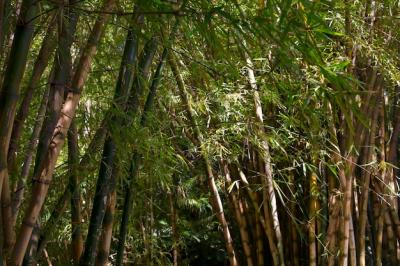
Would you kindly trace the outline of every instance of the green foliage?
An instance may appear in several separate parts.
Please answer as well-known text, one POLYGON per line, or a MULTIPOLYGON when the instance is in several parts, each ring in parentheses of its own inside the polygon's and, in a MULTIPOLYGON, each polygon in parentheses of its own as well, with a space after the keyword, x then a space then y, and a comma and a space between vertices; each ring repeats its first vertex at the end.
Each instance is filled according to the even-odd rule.
MULTIPOLYGON (((308 199, 308 176, 322 168, 337 177, 339 166, 331 158, 339 151, 337 136, 332 133, 332 127, 345 123, 352 138, 356 122, 369 129, 369 119, 362 113, 360 97, 368 92, 368 84, 360 78, 365 73, 357 73, 347 54, 349 46, 365 67, 372 65, 379 69, 384 81, 386 96, 393 97, 400 78, 399 65, 398 40, 397 1, 377 1, 381 16, 377 29, 371 32, 361 12, 365 1, 353 1, 349 7, 341 1, 271 0, 263 10, 258 10, 257 1, 215 1, 191 0, 179 15, 181 22, 175 42, 169 48, 177 59, 196 123, 202 138, 202 147, 192 139, 199 138, 172 73, 167 66, 146 126, 140 126, 140 111, 134 117, 124 109, 112 109, 112 101, 127 29, 135 3, 139 3, 145 18, 143 28, 139 33, 140 50, 152 36, 158 36, 162 45, 167 45, 166 40, 177 15, 172 13, 178 7, 170 1, 119 1, 105 33, 92 66, 75 120, 78 126, 80 157, 85 153, 94 134, 105 118, 117 117, 126 124, 116 123, 110 127, 116 145, 119 170, 117 188, 117 210, 113 231, 118 229, 124 189, 128 177, 133 151, 141 156, 140 174, 134 182, 134 207, 126 250, 128 263, 143 265, 151 261, 155 265, 171 265, 172 236, 170 208, 166 194, 171 191, 178 216, 179 247, 184 265, 221 265, 227 260, 218 222, 213 213, 201 151, 205 151, 211 161, 225 209, 229 210, 228 198, 236 189, 225 184, 220 159, 241 163, 252 158, 251 151, 262 151, 264 142, 268 143, 272 160, 274 185, 283 210, 287 210, 293 201, 300 212, 296 217, 296 226, 301 227, 308 210, 303 206, 308 199), (260 132, 254 108, 254 88, 249 84, 247 55, 251 60, 264 116, 264 123, 260 132), (351 34, 345 31, 345 8, 351 11, 351 34)), ((100 156, 97 152, 81 176, 83 231, 86 232, 96 181, 100 156)), ((72 53, 76 61, 92 26, 94 15, 83 10, 98 10, 100 0, 81 3, 76 11, 81 13, 72 53)), ((57 225, 57 242, 48 243, 55 266, 65 258, 57 243, 70 243, 71 226, 69 211, 57 225)), ((46 204, 52 207, 68 182, 66 175, 67 149, 64 148, 58 162, 55 178, 46 204)), ((30 73, 44 32, 40 27, 33 43, 26 73, 30 73)), ((35 120, 36 109, 32 108, 20 143, 27 143, 35 120)), ((261 191, 263 186, 259 181, 260 172, 248 172, 253 191, 261 191)), ((235 245, 240 246, 234 215, 228 210, 229 226, 235 229, 235 245)), ((32 100, 32 107, 39 106, 42 88, 32 100)), ((40 221, 46 221, 51 211, 50 207, 44 209, 40 221)), ((161 55, 161 46, 151 67, 152 74, 161 55)), ((148 90, 148 80, 139 103, 143 106, 148 90)), ((310 192, 314 196, 326 201, 326 195, 317 191, 310 192)), ((46 85, 49 68, 40 83, 46 85)), ((22 165, 23 155, 23 151, 18 156, 18 164, 22 165)), ((241 180, 233 180, 238 187, 244 187, 241 180)), ((325 190, 327 180, 319 180, 325 190)), ((47 1, 41 8, 49 9, 47 1)), ((113 238, 112 251, 117 243, 113 238)), ((26 74, 24 85, 29 81, 26 74)))

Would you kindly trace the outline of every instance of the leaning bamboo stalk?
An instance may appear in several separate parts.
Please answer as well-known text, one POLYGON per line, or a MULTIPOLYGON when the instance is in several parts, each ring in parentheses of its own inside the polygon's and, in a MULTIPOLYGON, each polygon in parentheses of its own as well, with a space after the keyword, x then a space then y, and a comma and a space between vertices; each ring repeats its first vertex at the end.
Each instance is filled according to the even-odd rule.
POLYGON ((386 230, 388 251, 387 253, 388 261, 391 265, 394 265, 399 264, 396 252, 397 252, 397 239, 394 235, 393 226, 388 210, 387 212, 386 210, 384 220, 386 226, 386 230))
POLYGON ((9 58, 12 58, 7 63, 2 86, 0 90, 0 144, 0 191, 2 190, 3 180, 8 178, 8 165, 7 163, 8 151, 17 105, 20 89, 20 85, 25 70, 29 48, 33 37, 34 27, 34 21, 31 19, 36 15, 37 9, 37 3, 33 0, 24 0, 22 4, 22 11, 19 16, 11 49, 9 58))
MULTIPOLYGON (((52 235, 52 233, 56 225, 62 216, 68 205, 67 204, 70 199, 71 195, 71 191, 69 186, 67 186, 56 201, 55 207, 51 213, 50 217, 41 231, 41 235, 39 240, 38 249, 39 256, 43 251, 49 239, 52 235)), ((78 169, 79 173, 86 172, 89 165, 93 156, 100 148, 104 142, 106 136, 107 130, 103 121, 99 128, 96 131, 88 147, 79 164, 78 169)), ((79 185, 82 179, 78 180, 79 185)))
MULTIPOLYGON (((141 155, 136 151, 134 151, 131 158, 131 164, 129 170, 128 182, 124 190, 124 197, 122 217, 119 230, 117 252, 116 261, 116 265, 122 265, 125 251, 125 243, 127 235, 127 231, 133 202, 133 183, 136 179, 139 173, 139 166, 141 162, 141 155)), ((147 76, 149 71, 150 63, 153 59, 156 48, 155 39, 152 39, 147 47, 146 51, 144 53, 143 60, 140 65, 138 71, 138 75, 136 76, 134 84, 135 92, 131 94, 127 108, 127 111, 136 114, 139 109, 139 105, 138 105, 141 92, 143 89, 141 79, 147 80, 147 76)), ((148 113, 151 111, 158 87, 161 80, 166 58, 169 50, 166 46, 163 51, 152 80, 140 120, 140 124, 143 128, 147 123, 148 113)), ((179 21, 177 20, 170 34, 169 40, 170 42, 174 40, 179 21)))
POLYGON ((16 155, 18 148, 18 142, 22 134, 25 121, 28 116, 31 102, 34 94, 39 87, 39 83, 44 72, 47 66, 53 52, 56 46, 54 24, 51 20, 47 28, 46 35, 42 41, 40 50, 33 67, 32 73, 29 80, 23 99, 20 105, 17 113, 15 119, 12 131, 8 154, 8 164, 13 167, 16 155))
POLYGON ((264 174, 261 179, 263 187, 263 201, 270 204, 264 204, 264 213, 266 216, 268 212, 267 205, 269 205, 275 236, 277 240, 277 245, 279 253, 280 265, 285 265, 282 237, 278 214, 278 210, 274 186, 272 170, 271 157, 269 150, 269 145, 265 137, 266 134, 264 126, 264 117, 256 79, 253 71, 254 67, 252 60, 245 47, 242 52, 246 65, 248 81, 253 92, 253 97, 256 122, 256 126, 258 137, 261 138, 259 154, 264 163, 263 167, 260 172, 264 174))
POLYGON ((214 175, 211 164, 206 151, 202 147, 203 137, 195 119, 194 112, 191 105, 185 86, 183 79, 179 71, 178 66, 176 62, 171 55, 169 62, 179 90, 181 98, 185 105, 189 120, 192 124, 194 128, 195 133, 195 137, 200 145, 200 152, 203 159, 205 163, 207 179, 208 186, 211 192, 212 204, 213 209, 222 228, 226 248, 231 266, 235 266, 239 264, 238 263, 230 231, 225 215, 222 203, 215 181, 214 175))
MULTIPOLYGON (((339 221, 340 227, 340 233, 339 252, 340 250, 339 265, 348 265, 349 244, 349 240, 352 236, 350 230, 350 226, 352 211, 352 199, 353 193, 352 189, 353 181, 354 167, 356 159, 351 150, 344 160, 341 159, 341 149, 346 149, 347 145, 349 145, 352 135, 349 131, 350 136, 346 143, 342 143, 338 141, 337 132, 338 132, 332 120, 332 108, 330 104, 328 104, 328 113, 330 117, 328 127, 335 146, 336 146, 334 151, 333 149, 332 160, 338 167, 338 176, 341 187, 340 190, 343 194, 341 203, 335 200, 335 204, 342 204, 343 211, 339 221), (336 147, 340 147, 337 150, 336 147)), ((337 217, 335 216, 331 216, 329 222, 328 233, 335 230, 337 217)), ((362 127, 356 129, 358 130, 356 134, 361 135, 362 127)), ((357 147, 362 138, 360 137, 354 145, 357 147)), ((327 263, 333 263, 333 257, 331 257, 327 263)), ((341 126, 345 126, 343 123, 341 126)))
POLYGON ((386 213, 388 208, 385 202, 386 201, 390 202, 390 197, 389 199, 386 195, 387 190, 386 186, 388 178, 388 174, 385 165, 386 158, 385 137, 385 121, 384 98, 384 93, 382 88, 380 88, 379 93, 379 97, 380 101, 378 103, 380 108, 378 109, 379 117, 379 137, 377 141, 377 145, 379 148, 377 155, 379 163, 378 173, 379 179, 375 178, 376 183, 375 184, 377 189, 379 189, 384 200, 382 202, 376 197, 376 204, 380 207, 377 212, 378 216, 378 224, 376 244, 376 265, 382 265, 383 259, 383 254, 382 250, 383 246, 383 240, 385 220, 386 213))
MULTIPOLYGON (((49 98, 44 125, 41 131, 35 160, 34 175, 36 177, 42 168, 45 160, 45 157, 51 143, 54 130, 60 117, 64 100, 64 96, 69 80, 72 67, 71 47, 73 42, 78 18, 76 12, 72 12, 69 8, 63 8, 58 17, 58 35, 57 50, 54 57, 54 64, 53 62, 54 74, 53 79, 50 83, 50 89, 49 98)), ((73 5, 75 0, 70 0, 68 5, 73 5)))
POLYGON ((5 20, 6 15, 5 17, 6 2, 8 1, 4 0, 0 0, 0 64, 1 64, 3 56, 3 46, 4 34, 5 30, 4 29, 5 20))
MULTIPOLYGON (((340 209, 339 188, 333 173, 328 174, 329 191, 329 217, 327 233, 326 242, 327 249, 328 255, 328 260, 327 262, 329 266, 333 266, 335 264, 337 252, 336 252, 339 240, 338 235, 338 230, 340 223, 339 219, 340 209)), ((332 162, 337 165, 338 169, 338 173, 337 173, 339 184, 345 184, 346 180, 344 170, 342 165, 340 165, 341 161, 339 154, 340 153, 339 146, 339 142, 337 138, 337 130, 334 124, 333 119, 333 112, 332 107, 329 102, 327 106, 327 111, 329 119, 328 122, 328 127, 330 136, 333 140, 334 147, 332 159, 332 162)))
MULTIPOLYGON (((116 91, 116 100, 120 101, 124 99, 119 99, 123 95, 127 94, 130 82, 130 78, 133 76, 129 74, 129 66, 133 66, 133 62, 130 62, 136 60, 137 41, 131 29, 129 33, 128 32, 127 42, 125 46, 124 57, 122 64, 119 81, 118 82, 118 88, 116 91)), ((143 58, 139 64, 140 71, 147 73, 150 66, 149 62, 150 62, 153 57, 155 49, 155 45, 150 45, 149 48, 146 44, 145 53, 143 58)), ((109 247, 109 237, 110 228, 112 228, 112 224, 107 226, 108 230, 108 237, 104 235, 102 249, 104 253, 108 253, 109 247)), ((98 264, 104 263, 104 256, 98 256, 98 264)), ((110 206, 109 212, 112 211, 110 206)), ((121 102, 123 108, 125 108, 121 102)), ((140 77, 135 78, 139 79, 140 77)), ((122 97, 123 98, 127 97, 122 97)))
POLYGON ((34 23, 31 19, 36 15, 37 9, 37 4, 31 0, 26 0, 22 2, 22 11, 18 18, 14 37, 5 72, 2 86, 0 90, 0 103, 1 101, 0 111, 0 184, 2 212, 3 220, 8 220, 3 225, 3 254, 5 260, 9 255, 10 250, 14 244, 15 238, 14 228, 10 222, 12 217, 11 204, 11 200, 9 184, 9 176, 11 168, 7 161, 9 146, 11 139, 13 125, 16 112, 17 103, 20 91, 20 86, 25 70, 29 48, 33 39, 34 23))
MULTIPOLYGON (((388 147, 389 148, 388 155, 388 160, 391 164, 396 165, 397 165, 397 149, 399 140, 400 130, 400 109, 399 102, 394 103, 394 115, 392 125, 393 123, 393 128, 388 147)), ((399 93, 400 91, 400 86, 396 86, 396 92, 399 93)))
MULTIPOLYGON (((256 191, 254 194, 249 184, 243 186, 244 182, 245 176, 240 177, 241 172, 240 168, 236 169, 240 171, 237 180, 243 182, 241 187, 244 188, 244 195, 242 196, 238 195, 240 201, 241 206, 243 209, 243 204, 247 204, 246 195, 249 197, 251 202, 253 206, 253 213, 249 214, 249 207, 244 208, 247 212, 242 214, 244 222, 248 223, 252 225, 253 230, 251 230, 252 235, 254 244, 249 247, 255 247, 255 263, 260 266, 266 264, 265 252, 267 251, 264 247, 265 236, 268 238, 265 233, 265 225, 264 217, 262 214, 261 208, 256 206, 260 206, 260 201, 256 191), (247 217, 250 220, 247 222, 247 217)), ((250 154, 251 152, 251 159, 249 163, 247 163, 246 169, 249 173, 252 172, 257 173, 259 168, 260 162, 256 150, 249 146, 247 148, 250 154)), ((257 180, 252 182, 260 182, 259 179, 262 178, 260 175, 256 175, 257 180)), ((245 144, 249 145, 250 144, 247 139, 245 144)), ((238 194, 241 192, 238 188, 238 194)), ((247 182, 247 178, 245 181, 247 182)), ((254 254, 254 250, 252 253, 254 254)))
POLYGON ((50 218, 51 217, 53 219, 49 219, 45 225, 41 230, 39 239, 38 244, 37 254, 40 255, 42 254, 49 239, 52 236, 53 232, 57 225, 60 220, 61 216, 67 208, 71 195, 70 189, 69 187, 56 202, 55 206, 58 206, 52 210, 50 218))
POLYGON ((12 216, 11 223, 14 227, 19 212, 20 206, 22 202, 25 189, 26 179, 28 178, 29 172, 33 159, 35 148, 37 144, 41 128, 43 123, 46 110, 46 107, 48 99, 49 90, 49 86, 46 87, 38 112, 33 130, 31 136, 30 140, 25 150, 25 156, 20 176, 17 182, 16 190, 14 192, 12 200, 12 216))
MULTIPOLYGON (((64 141, 66 135, 77 108, 82 90, 87 78, 93 56, 96 52, 97 45, 102 35, 105 24, 109 16, 108 14, 100 14, 94 26, 85 48, 79 61, 72 83, 72 88, 68 93, 63 107, 62 112, 53 135, 52 141, 46 156, 45 161, 39 175, 36 179, 33 189, 32 197, 25 215, 24 222, 20 230, 19 236, 14 248, 11 260, 13 265, 21 265, 23 256, 26 250, 32 231, 32 227, 37 219, 44 202, 45 197, 47 194, 49 184, 51 181, 55 165, 62 148, 64 141)), ((106 0, 102 8, 106 12, 110 11, 114 4, 114 0, 106 0)))
MULTIPOLYGON (((67 204, 70 199, 71 195, 71 191, 68 185, 56 201, 55 207, 51 213, 50 217, 43 228, 41 236, 39 240, 39 244, 38 253, 40 255, 45 247, 53 231, 55 226, 58 222, 62 216, 67 207, 67 204)), ((104 120, 96 131, 88 147, 79 164, 78 168, 78 172, 86 172, 89 165, 95 153, 97 153, 100 148, 104 142, 107 133, 107 129, 104 120)), ((78 180, 78 185, 82 182, 82 178, 78 180)))
POLYGON ((327 241, 328 259, 328 263, 326 263, 330 266, 334 266, 335 265, 336 257, 336 249, 338 241, 337 233, 337 229, 339 226, 339 215, 340 209, 339 200, 336 198, 331 209, 330 216, 329 224, 327 232, 327 241))
POLYGON ((213 201, 212 204, 213 207, 219 222, 221 224, 225 241, 226 248, 231 266, 236 266, 238 264, 235 252, 233 245, 233 241, 231 235, 226 218, 224 212, 222 202, 218 192, 218 189, 215 183, 215 179, 212 171, 211 164, 205 155, 202 156, 205 158, 206 164, 206 169, 207 175, 208 185, 211 191, 211 196, 213 201))

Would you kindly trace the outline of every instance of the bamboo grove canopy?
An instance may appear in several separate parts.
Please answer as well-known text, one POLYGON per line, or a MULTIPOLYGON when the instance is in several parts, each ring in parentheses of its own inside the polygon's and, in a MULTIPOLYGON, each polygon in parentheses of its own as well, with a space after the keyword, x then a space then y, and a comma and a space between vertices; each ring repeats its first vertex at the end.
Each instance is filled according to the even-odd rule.
POLYGON ((396 0, 258 0, 208 0, 0 0, 0 193, 1 197, 0 258, 2 265, 276 265, 352 265, 400 265, 399 169, 400 99, 399 43, 400 39, 400 3, 396 0))

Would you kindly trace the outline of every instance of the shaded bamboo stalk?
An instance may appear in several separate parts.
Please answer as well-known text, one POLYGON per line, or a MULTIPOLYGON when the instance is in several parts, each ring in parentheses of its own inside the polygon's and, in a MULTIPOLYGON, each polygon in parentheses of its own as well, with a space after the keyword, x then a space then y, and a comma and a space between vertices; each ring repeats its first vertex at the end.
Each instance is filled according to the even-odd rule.
MULTIPOLYGON (((25 70, 29 48, 32 40, 34 28, 34 22, 32 19, 36 14, 37 7, 35 0, 24 0, 22 4, 22 11, 18 19, 18 22, 15 31, 15 33, 9 57, 13 60, 8 60, 1 89, 0 90, 0 145, 0 192, 2 189, 3 181, 8 178, 8 166, 7 161, 9 145, 12 131, 20 89, 20 85, 25 70)), ((14 239, 3 239, 8 243, 12 243, 14 239)), ((6 238, 13 236, 11 232, 7 232, 6 238)), ((9 202, 3 203, 1 204, 3 205, 11 204, 9 202)))
POLYGON ((14 228, 10 222, 12 217, 11 204, 11 199, 9 185, 9 166, 7 160, 9 147, 16 110, 18 100, 20 92, 20 86, 25 69, 27 61, 28 52, 32 41, 35 22, 31 19, 36 15, 37 9, 37 3, 32 0, 26 0, 22 2, 21 12, 18 18, 14 37, 9 55, 10 60, 7 63, 2 86, 0 90, 0 155, 0 190, 3 192, 3 186, 5 186, 4 193, 1 193, 1 200, 3 220, 7 219, 8 222, 3 223, 3 258, 7 258, 11 249, 14 244, 15 238, 14 228))
MULTIPOLYGON (((91 265, 95 262, 96 248, 98 244, 100 228, 106 211, 106 204, 109 192, 111 194, 110 186, 113 181, 112 171, 115 166, 115 161, 116 145, 113 139, 113 134, 117 133, 110 129, 110 133, 106 140, 104 146, 101 165, 96 185, 96 193, 93 200, 93 206, 90 221, 88 235, 86 239, 84 252, 79 265, 91 265)), ((107 122, 110 128, 113 126, 122 126, 123 120, 112 112, 120 110, 124 110, 128 97, 129 90, 132 81, 135 62, 136 63, 138 42, 134 27, 138 27, 139 23, 140 17, 136 17, 134 23, 129 30, 127 34, 122 60, 114 95, 113 103, 114 107, 107 122)))
POLYGON ((274 233, 270 219, 264 219, 264 217, 261 212, 260 209, 257 198, 257 194, 249 187, 249 183, 247 179, 247 178, 242 170, 238 169, 240 179, 243 183, 246 188, 247 191, 251 202, 256 213, 257 218, 261 224, 263 228, 269 244, 271 253, 273 260, 274 265, 279 265, 279 254, 277 245, 274 237, 274 233))
POLYGON ((68 132, 68 155, 69 177, 69 184, 71 196, 71 242, 72 250, 71 252, 74 265, 77 265, 83 250, 83 242, 81 228, 81 223, 82 219, 81 214, 81 202, 79 184, 78 179, 79 171, 78 173, 79 158, 78 135, 75 123, 72 121, 70 128, 68 132))
POLYGON ((43 39, 39 53, 34 64, 32 72, 27 86, 25 92, 23 99, 20 105, 14 122, 8 154, 8 163, 12 168, 16 159, 16 155, 18 148, 18 143, 22 134, 25 121, 28 116, 31 102, 34 94, 39 87, 39 83, 44 72, 47 66, 52 54, 55 49, 57 43, 55 33, 55 23, 51 20, 48 26, 46 31, 46 35, 43 39))
POLYGON ((172 240, 173 260, 173 264, 174 266, 178 266, 179 262, 179 239, 177 225, 177 214, 174 201, 173 192, 170 191, 166 194, 168 194, 168 198, 170 207, 171 224, 172 234, 172 240))
MULTIPOLYGON (((255 215, 255 220, 254 220, 256 228, 255 230, 256 232, 256 241, 257 265, 260 266, 265 265, 264 252, 264 246, 263 239, 264 239, 262 230, 260 225, 259 216, 257 215, 255 215)), ((248 263, 247 263, 247 265, 253 265, 248 263)))
MULTIPOLYGON (((119 230, 117 251, 116 264, 118 266, 123 264, 126 237, 133 201, 133 183, 139 173, 140 155, 134 150, 132 157, 129 171, 128 182, 124 191, 124 197, 122 217, 119 230)), ((148 114, 151 110, 158 86, 162 77, 162 73, 168 52, 168 48, 164 48, 162 55, 155 71, 146 101, 143 110, 140 122, 140 124, 143 128, 146 124, 148 114)), ((143 65, 141 65, 138 72, 143 74, 146 66, 150 67, 150 64, 146 64, 146 62, 151 62, 153 57, 156 46, 149 46, 150 50, 144 58, 143 65)), ((139 107, 138 105, 130 105, 138 102, 139 93, 136 92, 134 97, 138 100, 132 99, 127 107, 128 111, 136 113, 139 107)), ((177 21, 172 31, 170 37, 171 42, 175 36, 175 32, 177 29, 178 22, 177 21)), ((136 79, 140 79, 139 75, 136 79)), ((139 83, 137 85, 141 86, 139 83)))
POLYGON ((318 177, 315 172, 311 173, 309 183, 310 181, 309 188, 310 197, 309 208, 308 240, 309 250, 309 266, 317 266, 317 247, 316 238, 318 233, 316 220, 317 218, 318 202, 317 196, 318 194, 318 177))
MULTIPOLYGON (((357 233, 359 255, 358 256, 358 262, 360 266, 366 266, 366 253, 365 240, 367 220, 367 210, 369 198, 369 194, 371 174, 369 171, 364 171, 362 175, 363 177, 362 187, 360 200, 361 204, 358 225, 358 235, 357 233)), ((377 119, 379 112, 376 112, 371 120, 370 127, 369 138, 365 146, 369 147, 367 151, 367 159, 366 163, 372 162, 373 152, 373 148, 375 140, 377 119)))
POLYGON ((111 180, 113 165, 115 154, 115 146, 113 142, 109 140, 109 136, 105 143, 103 152, 95 194, 93 201, 93 205, 90 220, 88 232, 85 244, 85 249, 82 255, 79 265, 93 265, 95 261, 96 249, 99 237, 99 230, 103 221, 104 216, 105 212, 105 207, 107 200, 107 196, 109 192, 109 187, 111 180))
MULTIPOLYGON (((115 212, 116 200, 116 192, 114 187, 107 197, 107 205, 103 221, 102 230, 98 247, 97 255, 95 265, 99 266, 108 265, 109 262, 108 257, 109 259, 110 250, 112 239, 113 225, 115 212)), ((112 178, 115 180, 115 177, 112 178)))
POLYGON ((6 18, 5 20, 6 13, 5 15, 6 5, 7 0, 0 0, 0 66, 2 61, 3 55, 3 45, 4 35, 5 29, 4 31, 5 22, 6 18))
MULTIPOLYGON (((243 250, 246 258, 247 265, 250 266, 254 265, 252 255, 251 248, 251 244, 249 238, 249 234, 247 226, 246 218, 243 212, 243 208, 240 207, 241 203, 235 190, 233 190, 231 177, 227 162, 223 161, 221 162, 225 177, 226 185, 232 190, 227 192, 231 200, 233 207, 235 215, 236 220, 239 227, 239 233, 240 233, 243 250)), ((258 265, 261 265, 264 260, 262 250, 262 240, 261 236, 257 238, 257 259, 258 265), (261 240, 261 244, 259 243, 261 240)), ((257 227, 257 235, 261 234, 261 230, 257 227)), ((259 226, 258 222, 256 226, 259 226)))
POLYGON ((289 231, 291 235, 290 239, 292 246, 292 256, 293 266, 299 266, 299 256, 300 258, 299 249, 299 241, 296 224, 296 220, 293 218, 296 217, 297 212, 296 209, 296 198, 294 194, 295 188, 294 174, 289 174, 289 190, 290 190, 293 197, 291 202, 290 205, 291 218, 290 225, 290 231, 289 231))

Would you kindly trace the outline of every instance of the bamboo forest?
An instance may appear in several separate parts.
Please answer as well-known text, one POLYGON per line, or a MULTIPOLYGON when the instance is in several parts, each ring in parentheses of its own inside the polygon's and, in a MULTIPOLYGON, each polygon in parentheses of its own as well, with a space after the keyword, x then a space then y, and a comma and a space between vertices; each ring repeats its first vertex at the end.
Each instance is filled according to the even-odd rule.
POLYGON ((318 266, 365 266, 400 265, 400 0, 42 0, 0 0, 0 265, 54 265, 233 266, 318 266))

